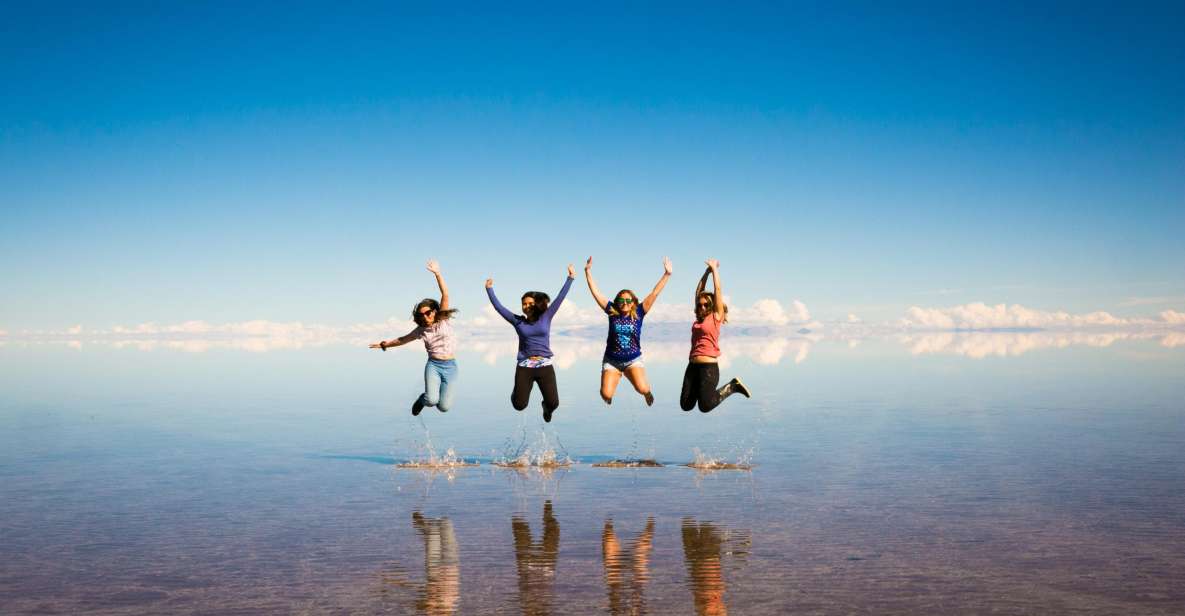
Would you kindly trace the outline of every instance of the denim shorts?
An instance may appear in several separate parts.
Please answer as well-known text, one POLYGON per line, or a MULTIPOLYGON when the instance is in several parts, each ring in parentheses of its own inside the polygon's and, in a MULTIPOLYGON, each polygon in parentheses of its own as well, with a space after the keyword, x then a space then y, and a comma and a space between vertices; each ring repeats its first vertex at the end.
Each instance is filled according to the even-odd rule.
POLYGON ((623 372, 630 367, 644 367, 644 364, 640 355, 634 359, 628 360, 620 361, 609 358, 604 358, 602 367, 602 371, 615 370, 619 372, 623 372))

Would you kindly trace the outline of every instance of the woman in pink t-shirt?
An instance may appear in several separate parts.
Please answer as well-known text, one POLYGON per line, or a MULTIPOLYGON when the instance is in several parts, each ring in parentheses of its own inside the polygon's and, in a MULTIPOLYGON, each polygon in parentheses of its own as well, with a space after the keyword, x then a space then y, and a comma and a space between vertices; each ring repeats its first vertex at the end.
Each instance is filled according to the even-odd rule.
POLYGON ((708 267, 698 284, 695 296, 695 308, 696 322, 692 324, 691 347, 689 363, 685 371, 680 398, 680 406, 685 411, 690 411, 698 405, 700 412, 710 412, 732 393, 739 393, 748 398, 750 393, 746 386, 736 377, 718 389, 719 376, 718 359, 720 355, 719 340, 720 326, 727 322, 727 307, 723 301, 717 260, 710 259, 706 261, 708 267), (706 283, 710 274, 714 287, 711 293, 705 292, 706 283))
POLYGON ((451 407, 453 399, 452 385, 456 383, 458 371, 454 356, 456 343, 450 319, 457 310, 450 308, 448 290, 436 260, 428 260, 427 269, 434 274, 441 293, 440 301, 429 298, 422 299, 413 309, 412 317, 417 326, 414 330, 399 338, 368 345, 384 351, 388 348, 400 346, 417 339, 423 340, 428 357, 424 372, 425 390, 412 404, 412 416, 418 416, 424 407, 435 407, 442 412, 447 412, 451 407))

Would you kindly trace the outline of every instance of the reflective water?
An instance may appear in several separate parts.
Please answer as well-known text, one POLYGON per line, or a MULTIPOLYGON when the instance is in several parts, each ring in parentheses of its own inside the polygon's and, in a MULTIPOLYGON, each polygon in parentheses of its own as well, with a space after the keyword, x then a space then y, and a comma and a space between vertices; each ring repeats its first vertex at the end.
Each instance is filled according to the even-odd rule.
POLYGON ((379 354, 343 345, 253 352, 231 345, 197 348, 13 343, 0 347, 0 613, 203 613, 321 612, 462 614, 1115 613, 1172 614, 1185 612, 1185 348, 1158 338, 1060 342, 1017 335, 944 336, 922 343, 917 337, 858 340, 729 339, 739 352, 721 372, 743 376, 755 393, 753 400, 731 399, 711 414, 683 413, 676 403, 683 365, 658 353, 646 363, 659 400, 651 409, 624 384, 611 407, 597 396, 597 362, 576 351, 559 374, 562 406, 545 430, 536 406, 518 414, 509 407, 510 357, 484 350, 460 357, 462 388, 454 410, 413 419, 408 410, 421 381, 422 351, 379 354), (705 471, 681 466, 699 459, 753 464, 752 470, 705 471), (597 467, 598 462, 647 459, 663 466, 597 467), (525 458, 527 466, 495 466, 525 458))

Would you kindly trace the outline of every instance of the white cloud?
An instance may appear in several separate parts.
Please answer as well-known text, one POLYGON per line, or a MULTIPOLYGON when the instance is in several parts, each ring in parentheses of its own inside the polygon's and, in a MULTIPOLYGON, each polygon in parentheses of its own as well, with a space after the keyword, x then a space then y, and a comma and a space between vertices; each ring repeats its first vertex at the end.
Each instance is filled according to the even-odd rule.
POLYGON ((1178 325, 1185 324, 1185 313, 1180 312, 1169 309, 1171 310, 1166 310, 1159 313, 1160 318, 1165 322, 1169 324, 1178 325))
POLYGON ((1081 314, 1073 314, 1063 311, 1044 311, 1028 308, 1018 304, 1009 305, 1003 304, 989 305, 978 302, 943 308, 928 308, 912 306, 897 324, 901 329, 940 330, 976 330, 999 329, 1084 329, 1162 326, 1185 323, 1185 315, 1169 310, 1161 313, 1161 320, 1120 318, 1104 311, 1098 311, 1081 314))
POLYGON ((900 340, 909 350, 912 355, 941 354, 952 354, 977 359, 993 356, 1000 357, 1016 357, 1033 350, 1066 348, 1072 346, 1084 346, 1100 348, 1108 347, 1119 341, 1161 338, 1160 345, 1172 347, 1177 345, 1176 337, 1181 337, 1180 343, 1185 343, 1185 335, 1175 333, 1163 334, 1155 332, 1119 331, 1092 332, 1086 331, 1042 331, 1038 332, 939 332, 916 335, 901 335, 900 340))

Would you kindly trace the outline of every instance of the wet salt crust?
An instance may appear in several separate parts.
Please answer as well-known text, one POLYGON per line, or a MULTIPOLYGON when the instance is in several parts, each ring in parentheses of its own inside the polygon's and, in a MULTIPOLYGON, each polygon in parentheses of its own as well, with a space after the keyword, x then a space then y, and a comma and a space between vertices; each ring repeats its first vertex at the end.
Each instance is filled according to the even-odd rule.
MULTIPOLYGON (((1179 349, 1135 341, 1097 349, 1047 349, 1016 357, 915 356, 891 343, 817 344, 803 363, 762 364, 737 361, 732 367, 760 395, 691 417, 663 398, 651 409, 627 396, 607 410, 596 395, 594 362, 559 371, 564 401, 552 425, 508 408, 504 366, 465 356, 466 386, 449 414, 413 419, 405 405, 421 389, 414 357, 396 371, 351 360, 355 351, 326 349, 262 355, 223 350, 208 355, 94 348, 0 347, 0 613, 360 613, 919 614, 1185 614, 1185 420, 1185 362, 1179 349), (687 471, 686 462, 754 464, 752 472, 687 471), (596 463, 663 463, 666 467, 593 468, 596 463), (529 466, 494 467, 524 459, 529 466)), ((657 392, 678 386, 682 367, 654 360, 646 367, 657 392)))

